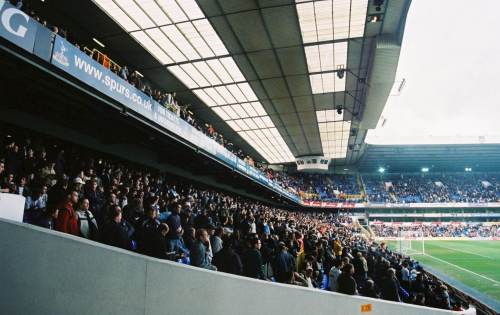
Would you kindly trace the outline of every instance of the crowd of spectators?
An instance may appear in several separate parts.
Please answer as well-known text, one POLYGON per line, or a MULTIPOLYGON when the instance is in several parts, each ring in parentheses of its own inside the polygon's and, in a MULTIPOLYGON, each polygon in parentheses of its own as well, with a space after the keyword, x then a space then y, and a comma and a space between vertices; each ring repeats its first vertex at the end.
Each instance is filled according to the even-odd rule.
POLYGON ((477 238, 475 237, 487 238, 500 237, 500 226, 496 224, 474 223, 466 223, 462 222, 458 223, 442 223, 420 224, 389 224, 378 222, 376 224, 372 224, 371 228, 377 237, 399 237, 402 232, 415 232, 420 237, 462 237, 477 238))
POLYGON ((303 200, 308 201, 353 202, 359 202, 363 201, 359 184, 355 175, 349 174, 319 174, 297 173, 292 176, 288 176, 288 180, 285 182, 287 186, 293 187, 294 190, 300 195, 303 200))
POLYGON ((114 159, 81 147, 47 138, 12 135, 5 137, 0 152, 0 189, 5 192, 26 196, 25 222, 163 259, 171 260, 199 267, 265 280, 390 300, 450 309, 461 307, 461 302, 449 295, 445 285, 427 278, 416 262, 366 238, 354 227, 350 216, 328 212, 304 212, 279 209, 257 202, 203 187, 197 187, 145 168, 114 159))
POLYGON ((500 183, 498 180, 500 174, 494 173, 448 173, 446 174, 421 174, 415 175, 411 174, 389 175, 364 175, 363 180, 367 197, 370 202, 393 203, 475 203, 498 202, 500 198, 500 183))

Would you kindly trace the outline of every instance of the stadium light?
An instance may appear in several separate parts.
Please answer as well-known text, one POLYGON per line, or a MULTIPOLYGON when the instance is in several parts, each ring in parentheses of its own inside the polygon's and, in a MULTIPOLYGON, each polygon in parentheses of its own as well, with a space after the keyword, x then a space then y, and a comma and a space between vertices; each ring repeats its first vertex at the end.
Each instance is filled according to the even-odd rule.
POLYGON ((336 73, 338 78, 341 79, 343 79, 344 78, 345 70, 343 66, 338 66, 337 69, 337 73, 336 73))
POLYGON ((429 168, 428 167, 424 167, 420 170, 425 173, 428 172, 429 172, 429 168))
POLYGON ((466 167, 465 170, 465 172, 471 172, 472 170, 472 168, 468 167, 466 167))
POLYGON ((378 170, 379 173, 384 173, 385 172, 385 168, 384 167, 380 167, 378 170))
POLYGON ((106 46, 101 42, 95 38, 92 38, 93 41, 103 48, 106 46))

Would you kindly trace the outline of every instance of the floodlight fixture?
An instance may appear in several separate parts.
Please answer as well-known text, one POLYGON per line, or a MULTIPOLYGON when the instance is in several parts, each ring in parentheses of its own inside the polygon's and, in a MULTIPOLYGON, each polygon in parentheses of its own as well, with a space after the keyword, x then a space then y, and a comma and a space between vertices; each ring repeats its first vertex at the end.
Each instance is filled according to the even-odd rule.
POLYGON ((425 173, 429 172, 429 168, 428 167, 424 167, 420 170, 424 173, 425 173))
POLYGON ((339 79, 343 79, 345 74, 345 69, 343 65, 341 65, 337 67, 337 73, 336 71, 337 76, 339 79))
POLYGON ((103 48, 106 46, 102 43, 102 42, 95 38, 92 38, 93 41, 103 48))
POLYGON ((336 108, 337 113, 338 115, 342 115, 343 109, 342 105, 338 105, 336 108))
POLYGON ((385 168, 383 167, 379 167, 378 172, 380 173, 384 173, 385 172, 385 168))
POLYGON ((379 11, 380 13, 381 9, 382 4, 383 6, 384 0, 374 0, 373 3, 375 7, 375 9, 378 13, 379 11))

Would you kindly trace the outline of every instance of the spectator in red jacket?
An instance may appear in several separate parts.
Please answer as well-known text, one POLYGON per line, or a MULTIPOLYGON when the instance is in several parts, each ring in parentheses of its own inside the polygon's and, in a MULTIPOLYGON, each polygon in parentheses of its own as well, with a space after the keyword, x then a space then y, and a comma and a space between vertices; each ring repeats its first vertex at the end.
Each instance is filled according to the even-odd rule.
POLYGON ((73 190, 69 195, 68 193, 67 200, 62 205, 58 207, 59 213, 56 221, 55 228, 58 231, 70 234, 79 236, 80 234, 78 223, 78 217, 75 210, 74 211, 74 207, 78 202, 78 192, 73 190))

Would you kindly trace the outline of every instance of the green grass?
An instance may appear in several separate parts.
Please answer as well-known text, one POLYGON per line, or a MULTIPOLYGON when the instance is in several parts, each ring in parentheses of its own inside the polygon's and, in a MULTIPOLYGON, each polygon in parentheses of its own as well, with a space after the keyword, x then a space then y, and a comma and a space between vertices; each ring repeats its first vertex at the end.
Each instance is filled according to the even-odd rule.
MULTIPOLYGON (((428 266, 463 284, 480 292, 500 302, 500 241, 450 240, 452 241, 436 240, 425 240, 425 255, 418 254, 411 256, 416 260, 420 261, 424 266, 428 266)), ((412 248, 421 248, 421 241, 412 241, 412 248)), ((390 241, 389 246, 395 249, 396 241, 390 241)))

